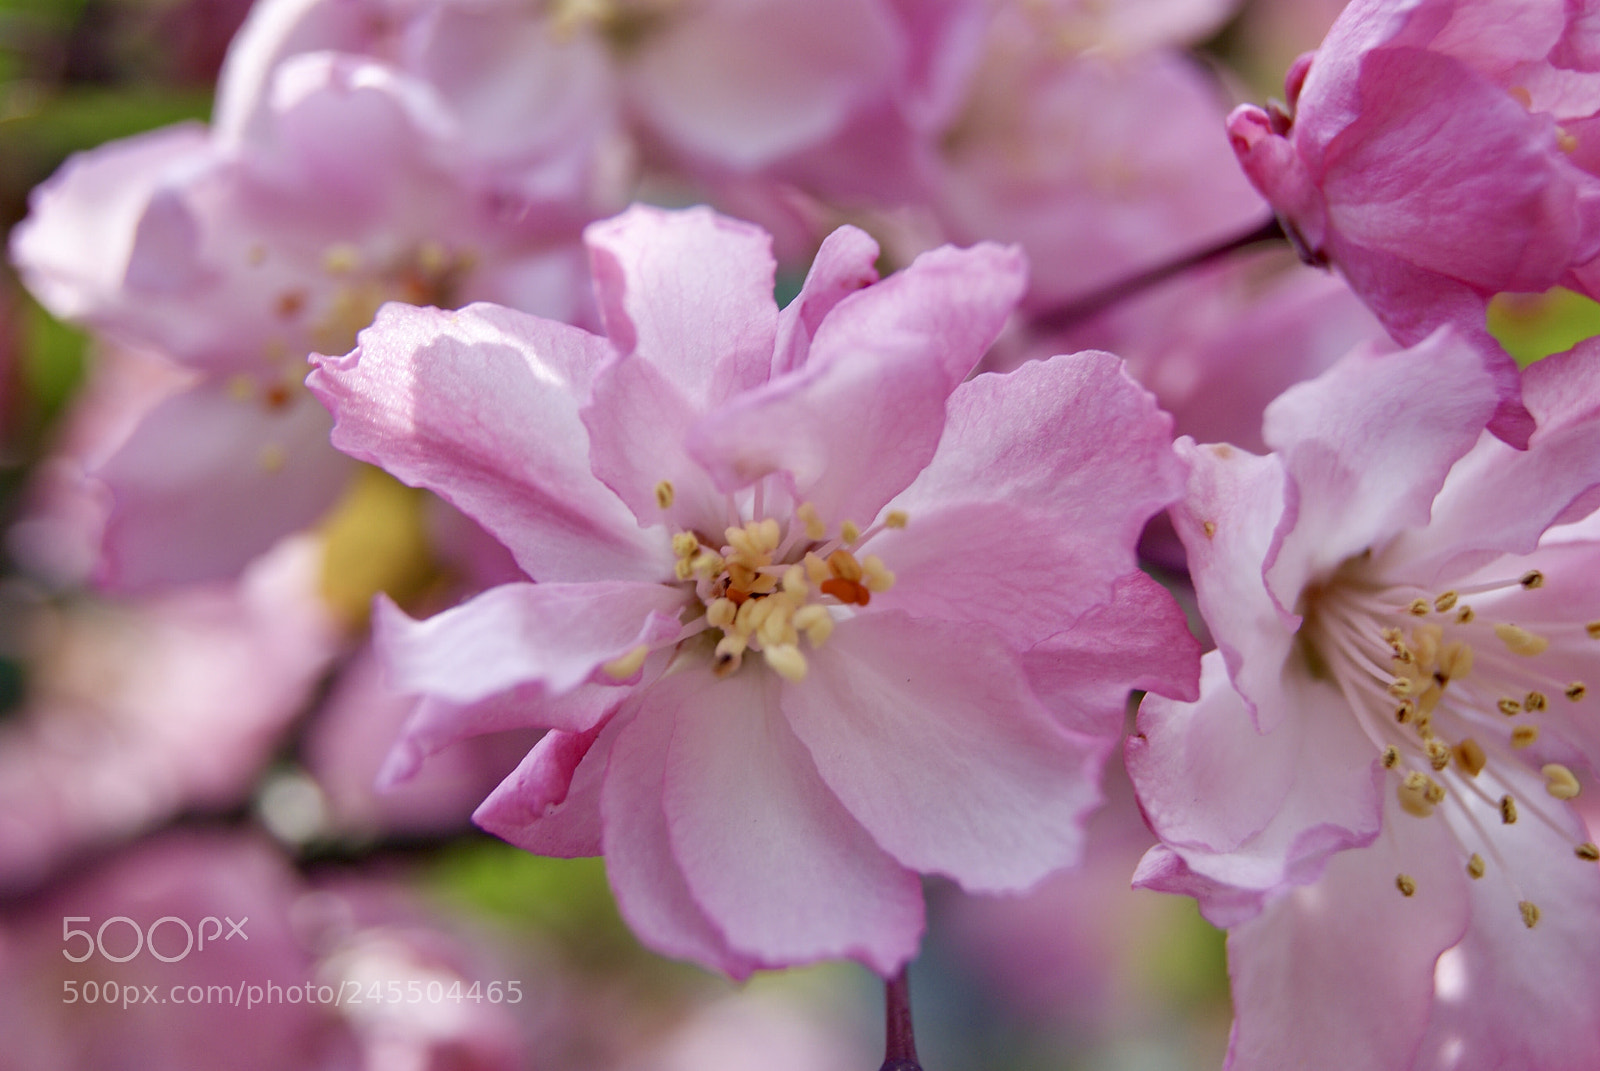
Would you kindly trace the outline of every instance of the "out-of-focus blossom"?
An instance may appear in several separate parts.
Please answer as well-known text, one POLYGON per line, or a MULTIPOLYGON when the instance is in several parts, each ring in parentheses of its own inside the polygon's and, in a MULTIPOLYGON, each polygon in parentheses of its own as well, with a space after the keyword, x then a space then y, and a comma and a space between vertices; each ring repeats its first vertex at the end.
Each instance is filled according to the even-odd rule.
POLYGON ((1199 703, 1147 699, 1127 754, 1145 814, 1164 842, 1140 865, 1139 884, 1197 896, 1208 919, 1229 927, 1236 1015, 1230 1066, 1242 1069, 1337 1062, 1366 1067, 1589 1067, 1600 1043, 1600 991, 1590 965, 1600 952, 1600 855, 1570 804, 1600 756, 1591 683, 1600 676, 1600 555, 1592 515, 1600 489, 1600 384, 1593 345, 1536 364, 1525 373, 1524 398, 1539 427, 1521 453, 1485 431, 1499 398, 1481 353, 1443 329, 1405 354, 1358 352, 1269 406, 1263 434, 1274 455, 1180 442, 1192 466, 1188 498, 1173 511, 1204 613, 1220 649, 1206 656, 1199 703))
POLYGON ((0 1017, 8 1042, 7 1065, 21 1071, 86 1071, 113 1066, 131 1069, 220 1066, 258 1071, 503 1071, 526 1066, 528 1040, 516 1005, 533 1001, 557 1006, 565 1000, 558 979, 511 968, 421 910, 415 899, 383 881, 339 879, 309 885, 257 837, 209 833, 170 833, 110 859, 0 918, 0 1017), (503 997, 506 981, 516 982, 521 996, 512 1004, 503 997), (492 980, 502 1000, 481 997, 492 980), (88 935, 64 937, 64 926, 88 935))
POLYGON ((875 1064, 881 1057, 877 1040, 844 1030, 837 1022, 829 1022, 796 996, 776 987, 748 990, 705 1004, 643 1054, 622 1064, 626 1071, 728 1071, 756 1067, 777 1071, 852 1071, 875 1064))
POLYGON ((773 263, 765 234, 702 209, 675 214, 640 208, 588 230, 606 338, 485 305, 452 314, 387 306, 350 356, 320 359, 309 384, 336 414, 335 444, 451 501, 501 539, 535 583, 506 584, 420 624, 386 611, 379 628, 398 686, 427 696, 395 758, 397 776, 456 738, 526 724, 552 730, 476 813, 483 826, 528 849, 555 855, 603 854, 624 916, 650 946, 742 976, 757 967, 849 956, 890 975, 914 953, 923 920, 917 872, 943 873, 976 890, 1019 890, 1076 859, 1106 741, 1117 733, 1128 688, 1190 689, 1194 646, 1170 597, 1133 568, 1132 540, 1180 481, 1166 418, 1107 354, 1062 357, 963 384, 1022 290, 1021 257, 995 246, 937 251, 875 285, 876 244, 848 227, 826 241, 800 294, 781 314, 772 299, 773 263))
POLYGON ((146 831, 184 811, 226 810, 245 802, 256 776, 344 640, 316 593, 319 547, 308 537, 286 542, 251 567, 235 584, 190 590, 123 606, 87 603, 40 614, 34 623, 33 675, 27 706, 0 734, 0 885, 14 889, 34 884, 55 865, 84 851, 146 831))
POLYGON ((1556 285, 1600 295, 1600 129, 1596 105, 1600 70, 1584 5, 1496 0, 1357 0, 1344 11, 1317 52, 1299 60, 1287 78, 1288 111, 1243 106, 1228 119, 1231 142, 1251 180, 1273 204, 1307 257, 1335 264, 1403 345, 1416 343, 1446 322, 1494 356, 1502 403, 1492 427, 1516 445, 1525 442, 1532 423, 1516 401, 1516 368, 1484 329, 1485 304, 1500 291, 1543 291, 1556 285))

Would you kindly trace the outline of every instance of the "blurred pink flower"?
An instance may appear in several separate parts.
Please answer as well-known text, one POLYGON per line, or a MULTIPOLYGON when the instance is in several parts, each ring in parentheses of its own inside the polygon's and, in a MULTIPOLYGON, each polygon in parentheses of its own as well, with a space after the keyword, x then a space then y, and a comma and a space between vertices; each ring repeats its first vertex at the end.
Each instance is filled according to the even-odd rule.
POLYGON ((1107 354, 1066 356, 962 384, 1022 291, 1021 256, 994 246, 939 250, 875 285, 876 244, 850 227, 826 241, 799 296, 780 313, 772 298, 774 266, 765 234, 702 209, 678 213, 638 208, 587 231, 607 338, 484 305, 451 314, 389 306, 348 357, 321 357, 308 383, 335 413, 339 448, 440 493, 503 540, 534 583, 506 584, 420 624, 385 609, 378 629, 398 686, 428 697, 392 761, 391 776, 410 774, 427 754, 471 733, 528 724, 551 730, 476 814, 483 826, 528 849, 555 855, 603 854, 623 913, 648 945, 743 976, 756 967, 853 956, 887 976, 914 954, 923 919, 917 871, 947 874, 971 889, 1018 890, 1076 859, 1101 760, 1132 686, 1187 693, 1196 649, 1172 600, 1134 568, 1133 539, 1181 481, 1165 418, 1107 354))
POLYGON ((1516 367, 1484 329, 1485 303, 1500 291, 1542 291, 1558 284, 1600 296, 1600 142, 1593 137, 1600 66, 1584 6, 1545 0, 1356 0, 1343 13, 1318 51, 1301 58, 1287 76, 1288 111, 1242 106, 1228 120, 1233 146, 1251 180, 1273 204, 1306 256, 1335 264, 1402 344, 1414 344, 1447 322, 1491 356, 1501 399, 1492 429, 1512 443, 1524 444, 1533 425, 1518 403, 1516 367))
POLYGON ((1539 426, 1520 453, 1484 431, 1498 400, 1481 353, 1443 329, 1403 355, 1352 354, 1319 379, 1289 390, 1266 411, 1264 439, 1277 451, 1262 458, 1228 446, 1179 445, 1192 466, 1187 499, 1172 511, 1218 651, 1205 656, 1199 703, 1146 699, 1127 758, 1147 818, 1164 843, 1145 858, 1136 883, 1196 896, 1209 920, 1229 928, 1236 1015, 1231 1068, 1340 1063, 1377 1069, 1437 1067, 1589 1068, 1600 1045, 1600 987, 1590 965, 1600 952, 1600 856, 1569 803, 1600 754, 1590 683, 1600 677, 1594 622, 1600 615, 1600 549, 1592 514, 1600 487, 1600 384, 1593 344, 1529 368, 1523 395, 1539 426))

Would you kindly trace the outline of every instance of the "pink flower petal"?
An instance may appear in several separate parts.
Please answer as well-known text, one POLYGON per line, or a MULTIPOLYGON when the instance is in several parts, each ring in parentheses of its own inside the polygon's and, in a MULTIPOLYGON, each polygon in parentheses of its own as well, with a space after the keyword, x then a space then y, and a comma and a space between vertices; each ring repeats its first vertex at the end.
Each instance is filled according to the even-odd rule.
POLYGON ((375 629, 392 685, 399 691, 431 695, 458 703, 472 703, 521 684, 539 682, 557 695, 578 687, 602 665, 642 645, 653 646, 678 635, 685 596, 681 591, 664 585, 619 581, 582 584, 508 584, 493 588, 456 607, 422 621, 413 621, 385 598, 378 602, 375 629))
POLYGON ((561 858, 596 856, 602 851, 601 786, 609 757, 623 723, 614 719, 583 732, 554 730, 546 734, 517 767, 476 809, 472 820, 483 829, 529 851, 561 858))
POLYGON ((799 293, 780 313, 772 372, 773 376, 783 375, 802 367, 808 359, 811 341, 825 317, 840 301, 854 292, 878 281, 879 277, 875 264, 879 255, 879 245, 866 232, 849 225, 839 227, 825 238, 818 250, 799 293))
POLYGON ((662 795, 674 852, 696 901, 735 947, 766 963, 796 964, 831 958, 855 958, 888 978, 915 954, 924 922, 919 878, 888 857, 821 781, 809 756, 779 711, 778 690, 785 685, 772 673, 746 672, 720 682, 707 673, 683 672, 662 680, 650 693, 652 716, 676 716, 662 795))
POLYGON ((616 218, 589 225, 585 232, 603 319, 612 344, 623 354, 636 353, 670 378, 695 408, 702 411, 766 380, 771 366, 778 311, 773 295, 775 270, 770 237, 758 227, 717 215, 706 208, 675 212, 637 204, 616 218))
POLYGON ((1060 728, 1027 688, 1014 656, 984 631, 887 611, 840 622, 826 646, 812 653, 806 680, 782 693, 782 708, 814 759, 823 780, 884 849, 908 868, 948 875, 971 891, 1019 891, 1080 857, 1084 816, 1098 803, 1097 774, 1106 744, 1060 728))
POLYGON ((386 305, 355 351, 344 357, 319 356, 307 384, 336 416, 333 444, 344 452, 383 467, 407 483, 433 489, 498 536, 529 574, 539 580, 656 579, 670 574, 672 556, 664 538, 642 531, 623 503, 590 472, 587 436, 578 415, 596 370, 613 353, 603 340, 561 325, 486 305, 452 312, 386 305))
MULTIPOLYGON (((733 949, 697 902, 672 851, 670 827, 662 803, 663 784, 674 720, 669 712, 654 710, 647 695, 640 697, 637 716, 620 733, 613 748, 601 792, 601 810, 604 826, 603 846, 609 879, 621 914, 642 941, 659 952, 714 965, 738 979, 746 976, 760 963, 733 949)), ((620 717, 632 717, 626 709, 620 717)))

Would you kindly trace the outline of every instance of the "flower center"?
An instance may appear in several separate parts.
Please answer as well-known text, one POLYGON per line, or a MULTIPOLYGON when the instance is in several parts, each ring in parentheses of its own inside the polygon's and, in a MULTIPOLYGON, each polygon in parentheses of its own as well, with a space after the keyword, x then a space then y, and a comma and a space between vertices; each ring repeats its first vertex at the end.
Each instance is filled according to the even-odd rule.
MULTIPOLYGON (((1584 646, 1600 638, 1600 621, 1585 626, 1538 619, 1538 608, 1519 602, 1519 596, 1546 586, 1540 570, 1437 593, 1406 585, 1376 585, 1361 578, 1365 557, 1349 561, 1326 587, 1312 593, 1300 635, 1311 658, 1335 680, 1391 777, 1400 807, 1408 814, 1424 820, 1441 813, 1461 846, 1471 878, 1483 878, 1492 862, 1515 890, 1523 921, 1531 929, 1539 919, 1540 909, 1523 895, 1483 821, 1464 803, 1446 807, 1448 800, 1475 797, 1499 816, 1498 826, 1509 827, 1525 816, 1568 835, 1536 793, 1517 795, 1510 785, 1545 730, 1559 731, 1560 705, 1585 703, 1589 689, 1584 681, 1557 676, 1562 669, 1589 660, 1584 646), (1482 596, 1486 600, 1483 614, 1466 600, 1482 596)), ((1568 766, 1551 761, 1539 767, 1547 797, 1566 802, 1579 794, 1580 781, 1568 766)), ((1585 841, 1573 849, 1580 860, 1600 861, 1600 847, 1585 841)), ((1400 873, 1395 884, 1405 897, 1415 894, 1415 880, 1400 873)))

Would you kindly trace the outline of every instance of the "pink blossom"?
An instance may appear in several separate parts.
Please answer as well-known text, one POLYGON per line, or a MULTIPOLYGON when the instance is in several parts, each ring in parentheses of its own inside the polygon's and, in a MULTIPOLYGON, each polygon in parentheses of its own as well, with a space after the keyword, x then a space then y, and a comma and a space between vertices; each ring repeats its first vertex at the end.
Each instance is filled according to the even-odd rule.
POLYGON ((441 494, 498 536, 533 582, 505 584, 421 623, 382 606, 377 629, 397 686, 426 697, 395 757, 397 776, 456 738, 521 724, 551 730, 475 815, 480 824, 522 847, 552 855, 604 855, 621 911, 648 945, 741 976, 756 968, 848 956, 890 975, 914 953, 923 921, 918 872, 946 874, 970 889, 1021 890, 1079 856, 1083 815, 1097 802, 1096 772, 1131 686, 1186 692, 1195 648, 1171 599, 1134 569, 1133 542, 1147 516, 1172 497, 1182 476, 1167 446, 1168 422, 1107 354, 1062 357, 964 383, 1024 287, 1020 255, 995 246, 938 250, 877 284, 874 242, 848 227, 825 242, 799 296, 780 312, 772 298, 774 265, 765 233, 700 209, 675 214, 639 207, 587 230, 606 338, 484 304, 453 314, 388 305, 351 355, 318 360, 308 383, 336 415, 335 445, 441 494))
POLYGON ((1495 433, 1520 446, 1532 427, 1516 400, 1516 370, 1484 329, 1485 304, 1500 291, 1542 291, 1558 284, 1600 296, 1600 159, 1592 144, 1600 75, 1584 47, 1588 31, 1582 6, 1543 0, 1358 0, 1345 9, 1319 50, 1298 61, 1287 77, 1288 112, 1243 106, 1228 119, 1233 146, 1251 180, 1274 205, 1307 257, 1334 263, 1403 345, 1418 343, 1440 324, 1449 323, 1492 356, 1502 401, 1493 425, 1495 433))
POLYGON ((1180 441, 1192 466, 1187 499, 1172 511, 1218 651, 1205 656, 1199 702, 1146 701, 1127 758, 1148 820, 1164 842, 1144 859, 1136 883, 1196 896, 1209 919, 1228 928, 1236 1013, 1230 1066, 1242 1069, 1338 1063, 1373 1068, 1590 1067, 1600 1046, 1600 989, 1590 965, 1600 950, 1600 856, 1569 801, 1595 774, 1600 751, 1590 683, 1599 677, 1596 505, 1600 500, 1600 386, 1592 344, 1530 367, 1523 396, 1539 427, 1521 453, 1486 432, 1499 397, 1481 353, 1443 329, 1401 356, 1357 351, 1318 379, 1285 392, 1265 413, 1266 456, 1180 441))

